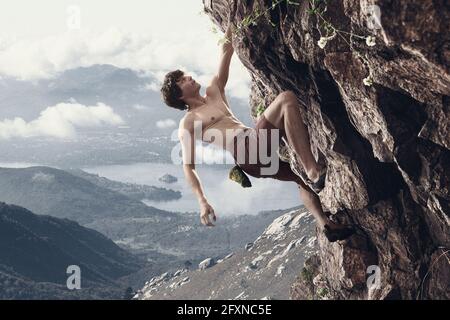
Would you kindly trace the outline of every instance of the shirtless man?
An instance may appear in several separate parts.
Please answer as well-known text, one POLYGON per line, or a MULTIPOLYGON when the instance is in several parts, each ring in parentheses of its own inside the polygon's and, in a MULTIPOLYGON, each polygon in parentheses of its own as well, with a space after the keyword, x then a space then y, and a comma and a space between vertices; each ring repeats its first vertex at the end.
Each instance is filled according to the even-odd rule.
MULTIPOLYGON (((201 123, 201 139, 206 142, 212 142, 203 137, 211 130, 222 133, 223 138, 227 136, 225 130, 234 130, 238 133, 253 130, 254 136, 259 137, 258 133, 260 129, 280 130, 280 136, 286 137, 289 144, 293 148, 298 159, 304 168, 310 184, 318 188, 317 193, 323 187, 325 175, 311 153, 308 131, 302 120, 296 95, 291 91, 285 91, 278 95, 260 117, 255 128, 248 127, 235 117, 231 110, 225 94, 225 87, 228 80, 230 64, 234 50, 232 43, 232 28, 228 27, 225 36, 229 40, 222 45, 222 51, 218 73, 213 78, 206 90, 206 96, 199 95, 200 85, 192 77, 179 70, 173 71, 167 74, 161 90, 164 102, 169 106, 178 109, 187 111, 179 124, 179 137, 182 149, 184 173, 198 199, 200 207, 200 215, 201 223, 206 226, 214 226, 210 218, 216 221, 216 216, 213 208, 207 200, 199 177, 195 169, 195 144, 194 123, 201 123)), ((247 173, 255 177, 272 178, 285 181, 295 181, 300 189, 300 195, 306 208, 313 214, 319 227, 331 242, 344 239, 350 236, 354 231, 351 227, 343 226, 331 221, 323 212, 319 198, 305 182, 291 170, 289 164, 280 161, 280 168, 275 175, 265 177, 258 173, 261 167, 259 164, 238 164, 247 173)), ((230 150, 230 142, 213 139, 219 147, 231 152, 235 156, 234 150, 230 150)), ((248 148, 248 144, 238 144, 240 148, 248 148)))

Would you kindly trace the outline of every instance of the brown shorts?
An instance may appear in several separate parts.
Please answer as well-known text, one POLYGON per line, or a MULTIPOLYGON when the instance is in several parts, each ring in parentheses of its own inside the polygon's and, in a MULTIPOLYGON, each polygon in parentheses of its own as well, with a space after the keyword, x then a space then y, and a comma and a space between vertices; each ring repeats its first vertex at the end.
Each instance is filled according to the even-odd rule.
POLYGON ((285 181, 291 181, 295 182, 300 186, 307 188, 302 179, 293 172, 289 163, 280 160, 276 153, 278 145, 274 149, 271 143, 271 138, 272 130, 275 129, 279 130, 279 145, 281 142, 283 136, 287 141, 285 131, 277 128, 266 119, 264 115, 261 115, 256 124, 254 130, 252 138, 246 137, 239 142, 235 136, 235 147, 233 155, 236 164, 246 173, 251 176, 258 178, 270 178, 285 181), (269 175, 261 174, 261 168, 270 167, 272 163, 262 164, 259 155, 259 142, 261 139, 261 133, 260 129, 267 129, 267 156, 271 157, 271 152, 274 152, 273 158, 275 155, 278 162, 278 169, 276 173, 269 175), (244 143, 245 140, 245 148, 244 152, 245 156, 245 163, 238 163, 237 154, 237 150, 240 145, 244 143), (249 144, 251 143, 256 144, 257 148, 253 147, 252 150, 254 153, 257 149, 256 163, 250 162, 249 151, 249 144))

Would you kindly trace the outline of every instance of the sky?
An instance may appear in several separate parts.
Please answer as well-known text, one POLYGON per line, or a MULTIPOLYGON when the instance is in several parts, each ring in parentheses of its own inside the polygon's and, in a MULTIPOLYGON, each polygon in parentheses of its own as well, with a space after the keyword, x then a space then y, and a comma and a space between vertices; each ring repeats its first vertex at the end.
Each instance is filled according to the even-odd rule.
POLYGON ((207 16, 200 17, 199 12, 203 11, 202 0, 117 0, 113 1, 103 0, 42 0, 38 1, 20 0, 10 1, 2 0, 2 10, 0 14, 0 25, 1 33, 9 34, 13 33, 19 36, 47 36, 67 29, 67 21, 71 11, 70 7, 79 7, 81 15, 81 28, 100 31, 113 27, 125 29, 129 31, 158 33, 166 35, 170 33, 178 33, 180 29, 187 33, 192 32, 200 32, 211 25, 207 16))
MULTIPOLYGON (((112 1, 100 0, 41 0, 37 1, 21 0, 8 1, 2 0, 0 15, 0 77, 11 77, 26 81, 50 79, 67 70, 79 67, 87 67, 97 64, 111 64, 117 67, 134 69, 155 78, 154 82, 148 84, 147 89, 159 92, 165 73, 179 68, 193 76, 202 86, 201 95, 218 69, 221 50, 218 42, 224 36, 221 31, 213 32, 213 24, 208 16, 204 13, 202 0, 116 0, 112 1)), ((45 136, 64 137, 73 136, 76 128, 92 124, 83 121, 92 114, 93 106, 79 106, 72 108, 76 104, 62 103, 55 106, 43 106, 41 116, 29 123, 20 118, 10 119, 0 119, 0 139, 7 139, 15 136, 22 137, 45 136), (53 125, 54 121, 62 119, 65 126, 53 125), (79 113, 74 115, 75 109, 79 113)), ((227 94, 240 100, 243 105, 247 105, 250 89, 250 76, 235 54, 231 62, 229 79, 227 85, 227 94)), ((103 121, 96 121, 97 125, 117 123, 117 115, 112 111, 102 114, 103 121)), ((155 124, 159 128, 175 127, 174 119, 166 119, 155 124)))
POLYGON ((25 138, 39 136, 47 136, 61 138, 70 138, 76 136, 76 129, 82 127, 96 127, 106 125, 120 125, 125 123, 119 115, 115 114, 111 107, 99 102, 96 106, 87 106, 79 104, 75 102, 70 103, 60 103, 54 106, 46 108, 37 119, 27 122, 21 118, 17 117, 13 119, 5 119, 0 122, 0 139, 7 139, 15 137, 21 137, 25 138))
MULTIPOLYGON (((154 76, 159 80, 152 86, 156 90, 165 73, 177 68, 183 69, 195 77, 204 88, 217 70, 219 61, 220 49, 218 42, 223 35, 220 31, 216 34, 212 31, 213 25, 208 16, 204 14, 202 0, 113 0, 41 0, 37 1, 21 0, 8 1, 2 0, 0 15, 0 77, 8 76, 24 80, 33 80, 53 77, 60 72, 68 69, 102 63, 112 64, 118 67, 129 68, 142 71, 154 76)), ((250 77, 235 54, 231 63, 228 87, 230 95, 244 100, 248 100, 250 77)))
MULTIPOLYGON (((12 1, 0 0, 0 77, 11 77, 27 81, 32 81, 51 78, 68 69, 90 66, 94 64, 110 64, 120 67, 142 71, 155 77, 157 81, 148 85, 149 90, 159 91, 160 83, 167 72, 179 68, 188 72, 205 88, 218 69, 221 50, 218 42, 223 36, 223 32, 213 33, 213 23, 203 11, 202 0, 40 0, 16 0, 12 1)), ((0 119, 0 140, 19 137, 49 136, 63 138, 74 136, 78 128, 97 126, 119 126, 124 120, 109 106, 100 101, 95 105, 83 105, 75 101, 62 102, 49 106, 42 106, 42 112, 37 118, 27 122, 20 118, 0 119)), ((250 89, 250 76, 235 54, 232 60, 226 95, 239 99, 239 105, 247 108, 250 89)), ((238 187, 232 197, 239 208, 249 203, 249 196, 238 187)), ((172 119, 160 119, 155 124, 157 128, 176 128, 176 122, 172 119)), ((200 153, 207 159, 223 158, 223 153, 204 148, 200 153)), ((263 181, 254 185, 265 185, 258 194, 265 194, 269 188, 274 196, 274 181, 263 181)), ((294 186, 289 194, 283 185, 281 198, 294 195, 297 200, 297 191, 294 186)), ((218 192, 216 204, 226 206, 221 201, 230 201, 218 192)), ((147 107, 136 105, 137 110, 147 107)), ((223 183, 231 183, 227 178, 223 183)), ((253 189, 253 198, 257 198, 253 189)))

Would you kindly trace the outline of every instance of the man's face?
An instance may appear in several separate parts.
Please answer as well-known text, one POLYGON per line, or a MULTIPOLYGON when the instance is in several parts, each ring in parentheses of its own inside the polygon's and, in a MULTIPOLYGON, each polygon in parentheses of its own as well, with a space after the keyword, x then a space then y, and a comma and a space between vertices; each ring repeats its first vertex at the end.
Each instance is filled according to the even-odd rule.
POLYGON ((177 81, 177 85, 179 86, 182 91, 183 95, 182 95, 181 99, 184 99, 195 96, 197 95, 199 91, 201 86, 190 76, 185 74, 177 81))

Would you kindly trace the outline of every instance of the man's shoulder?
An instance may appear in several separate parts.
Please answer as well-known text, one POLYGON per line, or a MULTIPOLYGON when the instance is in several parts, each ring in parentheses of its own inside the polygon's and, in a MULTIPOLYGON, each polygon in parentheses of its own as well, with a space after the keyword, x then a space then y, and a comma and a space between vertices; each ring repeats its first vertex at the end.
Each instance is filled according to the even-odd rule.
POLYGON ((180 119, 179 124, 179 129, 186 129, 190 130, 193 126, 194 120, 195 122, 195 118, 194 114, 188 112, 180 119))

